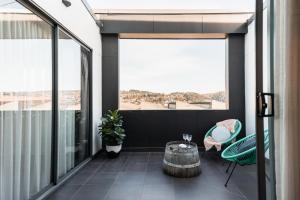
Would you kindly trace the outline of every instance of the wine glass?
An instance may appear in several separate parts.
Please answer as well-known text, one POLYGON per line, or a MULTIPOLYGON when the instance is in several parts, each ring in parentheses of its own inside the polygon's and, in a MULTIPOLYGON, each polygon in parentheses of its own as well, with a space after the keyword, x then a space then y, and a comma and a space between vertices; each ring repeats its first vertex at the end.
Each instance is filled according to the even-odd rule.
POLYGON ((188 134, 183 133, 183 139, 186 143, 188 136, 188 134))
POLYGON ((189 143, 188 148, 192 148, 191 147, 190 143, 192 139, 192 135, 187 135, 187 140, 189 143))

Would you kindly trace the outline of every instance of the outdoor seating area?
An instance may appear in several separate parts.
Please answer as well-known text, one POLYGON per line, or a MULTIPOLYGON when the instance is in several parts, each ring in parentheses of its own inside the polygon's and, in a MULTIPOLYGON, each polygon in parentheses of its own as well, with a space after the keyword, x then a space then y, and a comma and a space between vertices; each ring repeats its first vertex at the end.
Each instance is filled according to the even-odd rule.
MULTIPOLYGON (((221 199, 256 199, 256 190, 255 186, 256 176, 256 152, 255 133, 239 140, 237 138, 242 128, 242 124, 239 120, 229 119, 217 123, 205 134, 204 141, 205 147, 210 146, 204 150, 200 159, 198 149, 201 145, 201 141, 197 143, 191 142, 193 136, 188 134, 183 134, 183 140, 167 142, 164 152, 132 152, 116 150, 111 150, 112 146, 106 147, 106 151, 100 152, 96 157, 80 170, 57 191, 48 198, 51 200, 68 198, 78 200, 84 198, 87 200, 91 199, 116 200, 179 200, 185 197, 190 200, 203 199, 214 200, 221 199), (237 164, 244 167, 240 167, 236 169, 237 164), (236 176, 232 176, 235 170, 236 176)), ((100 128, 104 141, 108 144, 116 144, 119 140, 122 142, 125 136, 123 133, 123 116, 117 111, 109 111, 107 115, 103 118, 103 122, 100 128), (111 134, 114 129, 116 134, 111 134)), ((268 147, 268 132, 266 130, 266 151, 268 147)))
POLYGON ((223 164, 223 160, 214 153, 208 152, 204 158, 201 158, 201 175, 190 178, 179 178, 167 175, 163 172, 162 163, 164 156, 164 152, 122 152, 118 158, 114 159, 108 159, 105 153, 101 153, 93 160, 88 165, 83 168, 60 188, 47 199, 50 200, 63 200, 67 199, 78 200, 165 200, 180 200, 184 199, 193 200, 252 200, 256 199, 257 194, 256 183, 257 179, 256 170, 256 165, 246 166, 237 168, 234 175, 226 188, 224 187, 224 183, 227 177, 226 170, 227 166, 223 164))

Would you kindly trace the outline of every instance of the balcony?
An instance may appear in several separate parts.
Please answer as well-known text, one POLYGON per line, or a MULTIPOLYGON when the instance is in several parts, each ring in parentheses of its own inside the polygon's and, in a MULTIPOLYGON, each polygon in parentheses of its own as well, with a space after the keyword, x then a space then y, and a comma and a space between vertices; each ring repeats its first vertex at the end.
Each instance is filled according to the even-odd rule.
POLYGON ((84 167, 60 188, 47 199, 50 200, 63 200, 67 199, 82 200, 168 200, 180 200, 184 199, 193 200, 197 200, 201 199, 208 200, 251 200, 256 199, 257 194, 256 183, 256 165, 237 167, 235 173, 226 189, 224 185, 227 177, 226 170, 228 163, 224 163, 215 153, 209 153, 201 158, 201 174, 193 178, 176 178, 163 173, 162 168, 163 152, 122 152, 119 158, 115 159, 107 159, 105 153, 101 153, 93 160, 84 167))
POLYGON ((255 33, 254 12, 233 10, 171 9, 103 9, 87 10, 82 1, 71 1, 66 6, 59 1, 51 1, 51 6, 40 0, 35 3, 18 0, 0 5, 0 42, 1 58, 0 77, 4 84, 0 83, 0 199, 7 200, 45 199, 98 200, 227 200, 257 200, 257 164, 233 167, 229 162, 221 157, 220 152, 205 152, 203 142, 206 132, 218 122, 228 119, 239 119, 242 125, 238 136, 232 142, 246 137, 254 133, 256 109, 255 95, 255 33), (200 161, 201 174, 191 178, 177 178, 166 174, 163 170, 164 151, 167 142, 181 140, 181 135, 186 132, 192 134, 200 161), (126 136, 120 156, 114 159, 106 158, 105 145, 97 131, 102 118, 109 110, 118 110, 123 117, 126 136), (233 168, 235 171, 226 188, 224 185, 233 168), (214 89, 215 83, 221 83, 214 89), (78 15, 78 21, 73 18, 78 15), (130 82, 131 87, 125 87, 130 82), (147 47, 152 45, 149 52, 147 47))

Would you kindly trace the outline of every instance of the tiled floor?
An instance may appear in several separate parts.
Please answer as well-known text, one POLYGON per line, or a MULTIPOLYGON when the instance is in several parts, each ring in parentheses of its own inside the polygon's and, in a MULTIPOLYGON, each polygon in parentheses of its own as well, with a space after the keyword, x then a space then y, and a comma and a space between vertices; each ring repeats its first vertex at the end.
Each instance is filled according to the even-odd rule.
POLYGON ((214 155, 206 154, 204 158, 201 158, 201 164, 202 172, 200 176, 193 178, 186 179, 170 177, 166 175, 162 172, 161 165, 163 157, 163 153, 157 152, 123 152, 118 159, 107 159, 104 154, 92 161, 85 167, 81 170, 64 185, 47 199, 52 200, 66 200, 70 199, 75 200, 228 200, 256 200, 256 166, 246 166, 242 167, 238 166, 227 188, 223 187, 228 174, 225 173, 226 168, 221 160, 214 155))

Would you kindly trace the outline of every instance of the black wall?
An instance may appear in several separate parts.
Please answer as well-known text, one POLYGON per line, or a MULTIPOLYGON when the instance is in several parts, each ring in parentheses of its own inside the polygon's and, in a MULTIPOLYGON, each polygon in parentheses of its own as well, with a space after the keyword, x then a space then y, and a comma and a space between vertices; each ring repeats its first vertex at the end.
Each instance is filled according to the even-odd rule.
POLYGON ((102 35, 102 114, 106 112, 107 110, 112 109, 110 110, 117 109, 118 107, 118 93, 119 95, 118 79, 119 75, 118 70, 118 34, 105 34, 107 35, 102 35))
MULTIPOLYGON (((229 77, 228 81, 229 93, 229 110, 158 110, 154 111, 150 110, 138 111, 120 111, 124 118, 124 124, 127 136, 124 146, 129 149, 138 148, 149 148, 164 147, 166 142, 173 140, 181 139, 183 132, 189 133, 193 135, 193 141, 197 142, 200 146, 203 146, 203 137, 208 129, 215 125, 216 122, 230 118, 237 118, 242 122, 243 128, 239 137, 245 136, 245 119, 245 99, 244 76, 244 34, 230 34, 228 38, 227 50, 228 56, 228 71, 229 77)), ((117 109, 118 107, 118 56, 118 35, 106 34, 102 34, 103 46, 102 53, 103 51, 103 69, 102 73, 103 79, 103 114, 109 109, 117 109)))

